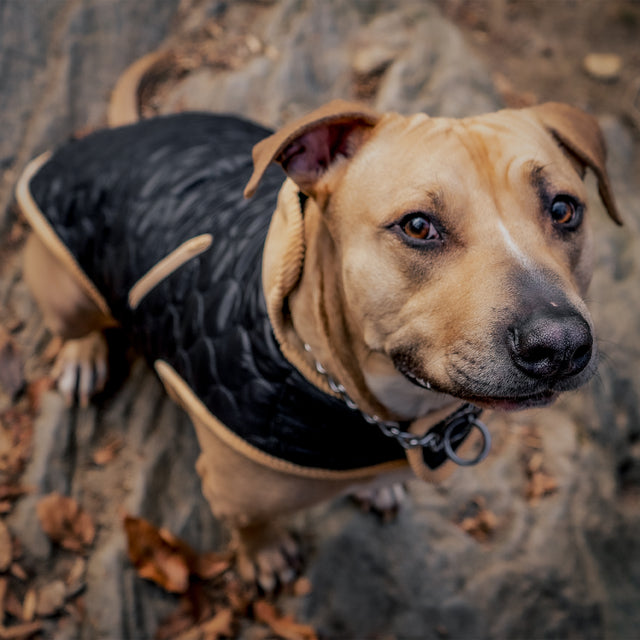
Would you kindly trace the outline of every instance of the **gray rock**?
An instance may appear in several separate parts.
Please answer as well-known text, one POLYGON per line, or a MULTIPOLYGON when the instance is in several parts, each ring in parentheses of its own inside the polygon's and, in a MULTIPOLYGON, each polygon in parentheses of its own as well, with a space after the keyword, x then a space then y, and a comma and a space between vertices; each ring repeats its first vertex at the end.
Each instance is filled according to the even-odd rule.
POLYGON ((0 129, 0 168, 4 174, 0 186, 0 230, 6 227, 5 211, 10 200, 13 182, 26 162, 38 153, 62 142, 74 131, 104 125, 107 100, 117 77, 130 62, 158 45, 166 35, 170 20, 175 13, 180 0, 143 0, 139 2, 83 2, 79 0, 27 0, 23 2, 3 2, 0 8, 0 111, 2 118, 0 129))

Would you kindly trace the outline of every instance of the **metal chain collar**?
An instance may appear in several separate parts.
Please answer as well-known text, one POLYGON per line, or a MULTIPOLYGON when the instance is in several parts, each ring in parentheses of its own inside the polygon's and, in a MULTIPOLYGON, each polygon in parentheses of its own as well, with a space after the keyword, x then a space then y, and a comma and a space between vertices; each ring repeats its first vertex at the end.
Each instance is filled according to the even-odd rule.
POLYGON ((483 410, 469 403, 465 404, 439 423, 434 426, 421 436, 402 430, 399 422, 383 420, 377 415, 370 415, 359 408, 348 394, 344 386, 336 381, 322 365, 314 358, 310 345, 304 343, 304 350, 313 357, 316 371, 325 378, 330 389, 339 396, 349 408, 360 413, 365 421, 378 427, 384 435, 393 438, 405 449, 424 448, 436 453, 444 452, 449 459, 460 466, 471 466, 480 462, 488 455, 491 445, 491 436, 485 424, 477 419, 483 410), (483 441, 482 449, 476 457, 468 459, 461 458, 455 452, 454 447, 465 439, 474 427, 480 431, 483 441))

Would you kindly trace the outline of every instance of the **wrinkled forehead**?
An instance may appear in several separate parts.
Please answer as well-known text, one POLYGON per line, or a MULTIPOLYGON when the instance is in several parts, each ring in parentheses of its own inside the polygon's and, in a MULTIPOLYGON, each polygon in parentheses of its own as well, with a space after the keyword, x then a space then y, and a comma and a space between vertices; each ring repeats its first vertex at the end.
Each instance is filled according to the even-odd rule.
POLYGON ((422 115, 407 117, 387 116, 378 126, 369 144, 363 148, 362 166, 369 174, 369 181, 374 184, 383 179, 388 183, 403 184, 408 188, 423 189, 430 183, 437 183, 441 189, 497 189, 542 179, 559 183, 558 187, 579 182, 579 178, 566 155, 542 125, 532 116, 518 112, 505 111, 464 119, 432 118, 422 115))

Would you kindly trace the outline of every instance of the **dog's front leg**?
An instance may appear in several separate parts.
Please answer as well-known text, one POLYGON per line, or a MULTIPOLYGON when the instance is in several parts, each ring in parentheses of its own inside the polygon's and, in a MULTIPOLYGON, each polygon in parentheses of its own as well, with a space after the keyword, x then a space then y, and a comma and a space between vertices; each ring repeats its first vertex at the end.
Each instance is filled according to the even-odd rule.
POLYGON ((107 382, 107 344, 103 329, 117 325, 101 303, 92 296, 76 265, 56 256, 35 231, 29 236, 24 253, 24 277, 43 315, 44 322, 51 332, 65 341, 57 357, 52 373, 58 387, 69 405, 77 395, 82 406, 86 406, 91 396, 101 391, 107 382))

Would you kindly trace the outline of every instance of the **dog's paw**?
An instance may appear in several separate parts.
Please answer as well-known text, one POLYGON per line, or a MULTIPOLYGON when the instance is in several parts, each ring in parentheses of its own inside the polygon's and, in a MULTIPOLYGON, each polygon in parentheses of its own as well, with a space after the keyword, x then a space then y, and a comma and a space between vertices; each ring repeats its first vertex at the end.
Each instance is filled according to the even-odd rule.
POLYGON ((255 584, 264 593, 271 594, 288 585, 292 584, 298 576, 302 565, 301 555, 298 542, 289 533, 282 531, 276 532, 269 532, 268 536, 260 536, 260 540, 255 538, 255 530, 250 533, 241 532, 236 541, 235 548, 237 569, 240 576, 247 584, 255 584))
POLYGON ((107 381, 108 373, 108 351, 106 338, 102 332, 95 331, 82 338, 66 341, 59 353, 53 366, 52 375, 68 406, 71 406, 76 398, 81 407, 87 407, 90 398, 103 390, 107 381))
POLYGON ((352 498, 363 510, 377 514, 386 522, 393 520, 396 516, 401 506, 404 502, 406 498, 406 490, 403 484, 399 483, 380 486, 367 486, 357 489, 350 494, 352 498))

